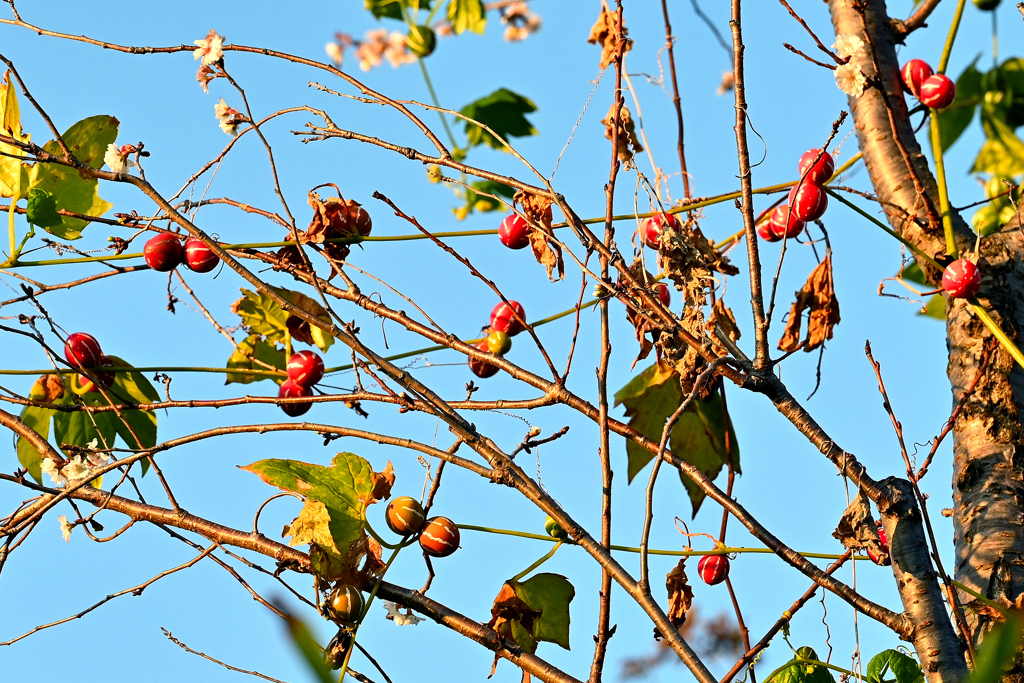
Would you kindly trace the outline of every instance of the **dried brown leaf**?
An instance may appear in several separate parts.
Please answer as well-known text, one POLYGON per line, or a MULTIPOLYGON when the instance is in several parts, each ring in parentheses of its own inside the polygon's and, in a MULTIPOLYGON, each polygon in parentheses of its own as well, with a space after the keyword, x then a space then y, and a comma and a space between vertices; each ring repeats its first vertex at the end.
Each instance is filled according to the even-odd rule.
POLYGON ((669 225, 664 225, 659 237, 659 262, 666 276, 675 283, 677 289, 683 292, 689 306, 705 306, 707 299, 707 293, 714 284, 713 273, 717 272, 726 275, 735 275, 740 271, 730 263, 729 259, 714 248, 714 243, 704 236, 694 218, 690 217, 680 231, 669 225))
MULTIPOLYGON (((601 44, 602 50, 600 68, 604 69, 615 60, 617 39, 619 35, 619 18, 617 13, 610 12, 607 8, 602 7, 601 13, 592 28, 588 41, 592 44, 601 44)), ((624 40, 623 53, 627 52, 631 47, 632 41, 626 38, 627 31, 624 27, 621 32, 624 40)))
MULTIPOLYGON (((629 109, 623 104, 619 110, 619 126, 617 130, 617 153, 620 160, 629 165, 635 155, 643 151, 635 130, 635 124, 631 117, 629 109)), ((616 103, 613 103, 607 115, 601 122, 605 127, 605 139, 613 140, 616 136, 615 127, 615 117, 616 103)))
POLYGON ((713 344, 720 355, 726 355, 726 349, 718 343, 715 333, 716 324, 732 341, 736 341, 740 338, 741 334, 732 311, 724 304, 724 299, 718 298, 714 303, 706 322, 706 327, 713 344))
POLYGON ((877 558, 879 563, 884 563, 889 556, 880 543, 876 526, 871 513, 870 502, 862 490, 858 490, 857 494, 844 512, 832 536, 842 543, 845 548, 852 550, 864 550, 868 551, 877 558))
POLYGON ((551 206, 552 201, 548 198, 520 190, 515 194, 514 201, 520 204, 523 214, 530 224, 530 244, 536 260, 545 267, 549 278, 553 283, 564 276, 564 265, 561 248, 555 240, 552 225, 553 218, 551 206), (553 277, 553 272, 557 269, 558 277, 553 277))
POLYGON ((693 595, 692 589, 688 584, 685 569, 685 558, 681 558, 676 566, 666 575, 666 585, 669 603, 667 617, 677 629, 681 628, 686 621, 687 613, 692 605, 693 595))
POLYGON ((39 377, 34 383, 29 392, 29 398, 34 401, 47 403, 51 403, 61 398, 64 394, 64 388, 58 375, 54 374, 47 374, 39 377))
POLYGON ((825 257, 811 273, 802 289, 796 293, 796 298, 791 308, 784 332, 778 346, 780 350, 788 352, 799 348, 803 311, 809 311, 806 336, 803 341, 804 351, 808 352, 821 346, 825 340, 832 339, 834 327, 840 323, 839 303, 835 294, 832 271, 831 252, 828 250, 825 257))
POLYGON ((374 472, 373 475, 374 488, 372 494, 372 499, 367 503, 371 503, 389 498, 391 494, 391 490, 395 481, 395 475, 392 463, 388 460, 386 466, 382 472, 374 472))

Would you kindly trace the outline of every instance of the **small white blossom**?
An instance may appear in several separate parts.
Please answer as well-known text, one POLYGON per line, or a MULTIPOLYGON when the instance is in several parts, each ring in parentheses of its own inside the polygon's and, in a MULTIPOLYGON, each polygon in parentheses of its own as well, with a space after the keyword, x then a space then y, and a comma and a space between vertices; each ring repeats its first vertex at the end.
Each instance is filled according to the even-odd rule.
POLYGON ((860 37, 853 35, 840 34, 836 36, 836 41, 832 46, 836 51, 838 56, 842 59, 851 58, 859 54, 864 47, 864 42, 860 37))
POLYGON ((222 97, 217 105, 215 105, 215 116, 219 121, 219 126, 226 134, 233 135, 237 135, 237 128, 242 119, 239 112, 226 104, 222 97))
POLYGON ((395 31, 391 33, 388 39, 387 46, 384 51, 384 55, 388 60, 393 68, 397 68, 403 64, 409 63, 413 63, 417 60, 414 55, 407 51, 407 40, 404 34, 395 31))
POLYGON ((223 51, 222 49, 224 37, 220 35, 212 28, 205 39, 197 40, 193 43, 198 46, 194 51, 194 59, 201 59, 203 65, 210 65, 220 61, 223 57, 223 51))
POLYGON ((198 70, 196 75, 196 79, 201 86, 205 93, 209 94, 209 82, 215 78, 221 77, 220 74, 212 67, 205 65, 201 65, 198 70))
POLYGON ((58 518, 62 535, 65 542, 69 542, 72 532, 73 526, 69 522, 65 515, 60 515, 58 518))
POLYGON ((837 85, 843 92, 852 97, 858 97, 862 94, 867 83, 866 78, 857 65, 853 63, 847 63, 836 68, 835 73, 835 77, 837 85))
POLYGON ((344 52, 342 46, 335 42, 326 43, 325 50, 328 56, 334 64, 340 66, 343 60, 344 52))
POLYGON ((63 467, 61 472, 67 480, 72 482, 88 478, 90 477, 91 469, 88 463, 84 460, 82 456, 75 456, 63 467))
POLYGON ((134 146, 127 145, 119 147, 114 143, 110 143, 107 148, 104 158, 106 164, 114 173, 126 173, 127 169, 135 166, 134 162, 127 158, 130 153, 135 150, 134 146))
POLYGON ((401 626, 410 625, 414 625, 426 620, 413 614, 410 608, 404 614, 394 602, 385 601, 384 606, 388 613, 388 618, 394 621, 395 624, 401 626))
MULTIPOLYGON (((106 464, 110 461, 110 457, 108 454, 100 452, 92 452, 87 455, 89 463, 92 467, 100 467, 106 464)), ((95 448, 95 446, 91 446, 89 447, 95 448)))
POLYGON ((59 486, 64 484, 67 482, 66 478, 62 475, 54 460, 50 458, 47 458, 42 461, 41 468, 42 473, 46 474, 50 477, 54 484, 59 486))

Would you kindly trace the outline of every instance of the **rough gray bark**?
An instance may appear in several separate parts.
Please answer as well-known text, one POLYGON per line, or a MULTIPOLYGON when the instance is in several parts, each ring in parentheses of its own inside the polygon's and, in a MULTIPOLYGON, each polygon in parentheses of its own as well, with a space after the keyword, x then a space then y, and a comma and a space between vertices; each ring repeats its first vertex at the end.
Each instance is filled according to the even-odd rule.
MULTIPOLYGON (((1021 408, 1024 391, 1024 374, 1003 349, 996 348, 986 372, 959 415, 954 428, 954 518, 957 580, 997 601, 1014 601, 1024 588, 1024 481, 1017 449, 1023 435, 1021 408)), ((927 220, 927 208, 918 193, 903 153, 894 141, 892 119, 919 180, 934 207, 939 205, 935 182, 911 128, 900 79, 893 26, 883 0, 863 0, 863 17, 850 0, 829 0, 836 34, 853 34, 865 38, 878 64, 877 73, 870 53, 855 58, 862 71, 870 77, 878 77, 888 93, 891 111, 878 91, 872 88, 850 102, 860 146, 873 185, 893 228, 927 254, 943 262, 945 248, 941 227, 927 220)), ((1018 339, 1024 312, 1019 304, 1024 288, 1021 234, 1015 230, 987 237, 983 243, 981 265, 984 273, 982 301, 1011 338, 1018 339)), ((947 302, 948 372, 955 404, 978 376, 985 346, 991 342, 989 333, 963 300, 947 302)), ((960 250, 973 247, 972 235, 959 215, 954 216, 960 250)), ((978 643, 989 624, 968 612, 970 637, 978 643)), ((937 282, 940 274, 933 268, 924 268, 932 282, 937 282)), ((895 555, 902 540, 898 530, 893 541, 895 555)), ((1018 679, 1024 670, 1018 664, 1010 676, 1018 679)))

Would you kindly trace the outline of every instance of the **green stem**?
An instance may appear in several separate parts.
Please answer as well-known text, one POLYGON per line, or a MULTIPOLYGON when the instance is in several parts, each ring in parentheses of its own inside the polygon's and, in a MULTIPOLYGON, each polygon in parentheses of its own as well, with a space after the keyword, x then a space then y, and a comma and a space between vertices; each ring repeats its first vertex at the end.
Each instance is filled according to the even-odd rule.
MULTIPOLYGON (((441 105, 432 84, 424 59, 418 56, 417 60, 419 64, 433 104, 436 108, 441 109, 441 105)), ((443 112, 437 111, 454 152, 459 149, 458 144, 453 135, 446 118, 443 112)))
POLYGON ((847 675, 848 676, 859 678, 857 674, 852 671, 819 660, 806 658, 795 656, 794 659, 773 671, 768 677, 764 679, 765 683, 770 683, 777 674, 791 667, 805 664, 824 667, 847 675))
POLYGON ((883 223, 837 193, 830 189, 826 188, 827 193, 841 203, 850 208, 871 222, 891 236, 899 241, 911 250, 916 255, 934 267, 941 271, 943 267, 931 257, 909 241, 891 229, 883 223))
POLYGON ((543 564, 552 557, 563 544, 563 540, 558 540, 553 549, 528 567, 507 581, 507 583, 514 584, 518 583, 522 578, 543 564))
POLYGON ((339 678, 339 683, 343 683, 352 652, 355 648, 355 642, 359 627, 367 615, 381 583, 388 570, 396 558, 399 552, 404 546, 400 545, 399 547, 395 548, 380 575, 371 592, 369 597, 366 601, 364 609, 353 629, 352 636, 352 645, 346 654, 341 670, 339 678))
POLYGON ((955 12, 953 21, 950 27, 939 64, 937 73, 944 74, 946 70, 952 49, 959 27, 966 2, 966 0, 959 0, 957 8, 955 12))
POLYGON ((19 179, 18 186, 13 195, 11 205, 11 209, 9 212, 8 229, 9 233, 9 255, 7 260, 1 267, 8 267, 16 263, 17 257, 16 231, 15 224, 15 216, 16 212, 14 208, 20 199, 20 174, 19 179))
POLYGON ((937 110, 931 110, 930 126, 932 147, 936 173, 936 179, 939 195, 941 215, 945 237, 947 254, 954 258, 958 258, 958 248, 956 243, 951 209, 949 202, 944 163, 943 151, 941 146, 940 123, 937 110))
POLYGON ((1021 351, 992 318, 986 309, 979 305, 976 300, 972 297, 969 302, 973 310, 1006 350, 1020 366, 1024 367, 1024 355, 1021 351))
POLYGON ((990 607, 994 609, 1005 616, 1009 616, 1005 608, 987 598, 983 595, 977 592, 963 584, 955 580, 951 580, 951 583, 959 589, 971 595, 990 607))

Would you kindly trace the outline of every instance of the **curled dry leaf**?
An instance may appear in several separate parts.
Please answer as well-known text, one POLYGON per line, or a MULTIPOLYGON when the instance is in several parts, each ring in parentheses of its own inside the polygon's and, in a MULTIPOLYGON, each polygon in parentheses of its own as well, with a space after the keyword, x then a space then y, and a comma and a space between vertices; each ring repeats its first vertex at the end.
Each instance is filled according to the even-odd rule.
POLYGON ((806 337, 803 341, 804 351, 808 352, 822 345, 824 341, 833 337, 833 328, 840 323, 839 303, 834 290, 831 255, 829 250, 825 257, 811 273, 802 289, 796 293, 796 299, 791 308, 784 332, 778 346, 780 350, 788 352, 800 348, 800 336, 803 311, 809 311, 806 337))
MULTIPOLYGON (((588 42, 592 44, 600 44, 602 48, 600 68, 604 69, 614 61, 616 56, 617 40, 620 33, 619 17, 617 13, 611 12, 603 6, 601 12, 596 22, 592 27, 588 42)), ((629 32, 622 26, 621 33, 624 41, 623 53, 628 52, 633 42, 624 36, 629 32)))
POLYGON ((685 569, 685 557, 680 559, 678 563, 666 576, 666 587, 668 594, 669 605, 667 616, 672 623, 677 629, 681 628, 686 621, 687 613, 692 605, 693 593, 691 588, 688 584, 685 569))
MULTIPOLYGON (((648 356, 661 335, 662 325, 648 310, 639 310, 630 304, 625 307, 627 320, 634 328, 637 340, 640 345, 640 351, 632 366, 648 356)), ((629 269, 634 281, 647 288, 654 284, 655 278, 650 272, 646 270, 641 260, 637 258, 629 269)), ((642 301, 638 288, 633 286, 620 276, 618 283, 634 301, 642 305, 642 301)))
POLYGON ((366 226, 369 222, 367 213, 360 209, 361 205, 353 200, 346 200, 340 197, 330 197, 322 201, 316 191, 309 191, 308 201, 313 210, 313 215, 310 225, 304 233, 299 233, 299 240, 303 243, 323 244, 323 252, 332 266, 332 277, 342 261, 348 257, 350 250, 349 244, 339 243, 324 244, 329 238, 349 238, 356 242, 369 231, 366 226))
POLYGON ((368 504, 373 503, 379 500, 385 500, 390 498, 392 488, 395 481, 395 475, 392 463, 389 459, 383 471, 379 473, 373 472, 372 477, 373 483, 373 487, 368 504))
POLYGON ((550 199, 520 190, 515 194, 514 201, 520 204, 523 214, 528 220, 530 224, 530 230, 529 237, 532 250, 537 261, 545 267, 550 280, 554 282, 562 278, 564 274, 564 265, 561 248, 554 239, 552 224, 553 219, 550 199), (557 268, 558 277, 553 277, 553 272, 557 268))
POLYGON ((739 340, 741 335, 734 316, 730 309, 724 304, 724 300, 719 298, 714 303, 706 322, 706 328, 716 351, 721 356, 727 355, 727 350, 718 341, 715 332, 716 325, 734 342, 739 340))
POLYGON ((869 500, 862 490, 858 490, 857 495, 845 510, 833 535, 837 539, 848 549, 870 551, 882 564, 889 555, 881 545, 876 526, 871 513, 869 500))
MULTIPOLYGON (((619 160, 626 164, 628 168, 634 156, 642 152, 643 148, 639 141, 635 129, 635 124, 627 107, 623 104, 619 109, 619 125, 617 131, 617 152, 619 160)), ((615 119, 616 103, 613 103, 607 115, 601 122, 605 127, 605 138, 611 140, 616 138, 615 119)))
POLYGON ((673 229, 670 225, 663 226, 659 238, 659 262, 666 276, 675 283, 676 289, 683 292, 688 306, 704 306, 707 301, 707 294, 714 285, 713 272, 725 275, 736 275, 740 270, 731 264, 727 257, 715 249, 713 242, 704 236, 697 223, 696 219, 691 216, 687 220, 681 231, 673 229))
POLYGON ((64 388, 58 375, 54 374, 46 374, 38 378, 34 383, 29 392, 29 398, 34 401, 45 403, 52 403, 61 398, 64 394, 64 388))

